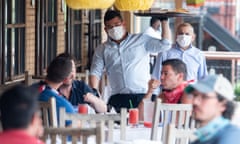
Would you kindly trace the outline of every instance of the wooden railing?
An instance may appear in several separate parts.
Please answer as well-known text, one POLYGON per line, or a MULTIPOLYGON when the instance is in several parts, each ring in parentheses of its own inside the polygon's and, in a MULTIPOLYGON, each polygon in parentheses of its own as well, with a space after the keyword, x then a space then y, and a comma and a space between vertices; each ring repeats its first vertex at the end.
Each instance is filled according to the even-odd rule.
MULTIPOLYGON (((235 84, 235 82, 240 80, 240 52, 226 52, 220 51, 222 52, 218 51, 204 51, 204 55, 205 55, 207 60, 220 60, 218 61, 226 60, 231 62, 231 65, 228 66, 231 67, 231 77, 230 82, 231 80, 232 84, 235 84)), ((220 64, 221 66, 221 63, 220 64)))

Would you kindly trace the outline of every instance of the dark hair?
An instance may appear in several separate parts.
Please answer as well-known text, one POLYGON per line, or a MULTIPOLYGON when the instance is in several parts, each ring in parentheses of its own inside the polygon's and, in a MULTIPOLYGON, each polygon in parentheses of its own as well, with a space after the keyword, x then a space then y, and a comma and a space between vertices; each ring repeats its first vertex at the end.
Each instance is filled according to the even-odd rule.
POLYGON ((226 107, 225 111, 222 113, 222 116, 227 119, 231 120, 232 117, 234 113, 235 105, 233 102, 233 101, 226 100, 226 98, 225 98, 219 94, 217 94, 218 101, 220 102, 224 102, 226 107))
POLYGON ((63 58, 70 59, 68 60, 73 60, 75 62, 76 61, 75 57, 68 53, 60 53, 56 58, 62 57, 63 58))
POLYGON ((104 24, 107 20, 108 21, 116 17, 118 17, 122 22, 123 19, 119 11, 113 10, 107 10, 104 16, 104 24))
POLYGON ((1 118, 3 130, 14 129, 18 129, 27 128, 31 121, 34 114, 38 109, 38 103, 37 99, 39 94, 37 89, 32 87, 27 87, 23 85, 17 85, 7 90, 1 95, 0 100, 0 106, 1 118))
POLYGON ((156 21, 160 21, 161 20, 157 17, 152 17, 150 21, 150 26, 154 26, 153 25, 156 21))
POLYGON ((169 65, 171 66, 173 70, 176 74, 181 73, 185 74, 184 75, 184 80, 186 80, 187 72, 186 64, 181 60, 179 59, 169 59, 167 60, 166 60, 162 62, 162 66, 169 65))
POLYGON ((72 61, 69 59, 68 59, 61 57, 56 57, 50 64, 47 69, 47 74, 46 79, 55 83, 58 83, 62 81, 69 76, 72 71, 72 61))

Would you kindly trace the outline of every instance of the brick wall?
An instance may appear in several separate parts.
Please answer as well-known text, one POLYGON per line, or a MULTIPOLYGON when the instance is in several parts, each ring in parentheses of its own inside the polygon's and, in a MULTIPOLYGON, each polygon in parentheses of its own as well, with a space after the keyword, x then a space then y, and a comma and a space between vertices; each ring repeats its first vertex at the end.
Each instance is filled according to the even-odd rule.
MULTIPOLYGON (((25 52, 26 57, 25 66, 25 70, 29 72, 29 74, 34 74, 35 60, 35 43, 36 35, 35 37, 36 32, 35 32, 36 10, 36 2, 35 5, 32 5, 32 0, 26 0, 26 36, 25 40, 26 44, 26 54, 25 52)), ((58 0, 57 11, 57 54, 61 53, 65 51, 65 35, 64 30, 65 26, 64 17, 64 13, 62 10, 62 5, 61 0, 58 0)))
MULTIPOLYGON (((36 3, 37 1, 35 0, 35 5, 32 5, 32 0, 26 0, 26 40, 25 38, 26 44, 26 57, 25 70, 29 72, 30 75, 34 74, 35 66, 35 56, 36 58, 35 51, 35 44, 36 38, 35 34, 36 34, 35 28, 36 14, 36 3)), ((65 51, 65 43, 66 45, 65 35, 64 28, 65 30, 64 14, 62 6, 62 0, 57 0, 57 51, 56 55, 65 51)), ((87 36, 83 34, 88 32, 88 25, 84 24, 82 26, 83 33, 82 31, 82 39, 80 40, 82 44, 82 63, 83 67, 87 65, 88 55, 88 36, 87 36)), ((88 10, 84 10, 82 14, 82 22, 84 23, 88 23, 88 10)), ((104 41, 108 38, 104 30, 104 25, 102 25, 102 37, 103 35, 102 41, 104 41)), ((102 20, 105 13, 105 10, 103 10, 102 15, 102 20)))
POLYGON ((63 0, 58 0, 57 9, 57 54, 61 53, 65 51, 65 35, 64 30, 65 26, 64 17, 64 13, 62 9, 62 3, 61 1, 63 0))
POLYGON ((25 55, 26 57, 25 66, 25 70, 29 71, 29 74, 33 74, 34 73, 35 57, 35 6, 32 6, 31 1, 32 0, 26 0, 26 38, 25 36, 26 47, 25 51, 26 51, 25 55))
POLYGON ((220 23, 218 24, 220 24, 228 30, 231 34, 235 35, 236 27, 236 21, 235 23, 236 15, 236 0, 206 0, 205 6, 210 7, 217 7, 219 8, 219 12, 213 15, 214 19, 220 23))
POLYGON ((82 44, 81 43, 82 48, 82 52, 81 55, 82 59, 81 64, 83 67, 82 66, 82 70, 83 72, 83 68, 87 65, 88 57, 88 36, 87 36, 83 34, 88 33, 88 25, 85 24, 88 23, 88 19, 89 15, 88 10, 83 10, 82 13, 82 23, 83 21, 82 28, 82 40, 81 38, 82 44))

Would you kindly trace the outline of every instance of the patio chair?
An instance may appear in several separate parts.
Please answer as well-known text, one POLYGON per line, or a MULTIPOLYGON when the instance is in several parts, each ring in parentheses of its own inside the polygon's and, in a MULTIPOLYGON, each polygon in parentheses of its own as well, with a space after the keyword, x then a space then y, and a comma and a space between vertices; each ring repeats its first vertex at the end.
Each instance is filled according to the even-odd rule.
MULTIPOLYGON (((125 140, 126 136, 127 117, 127 110, 125 109, 121 109, 121 113, 119 114, 85 114, 73 113, 75 114, 66 113, 65 108, 60 108, 60 127, 64 127, 65 125, 66 120, 71 121, 72 123, 72 127, 77 127, 79 124, 79 120, 81 124, 81 126, 86 126, 91 125, 89 126, 95 125, 100 123, 103 127, 106 123, 107 133, 107 142, 113 142, 113 136, 114 122, 119 122, 120 120, 120 140, 125 140)), ((105 137, 105 133, 101 133, 103 134, 103 137, 105 137)))
POLYGON ((39 103, 39 107, 41 111, 42 115, 43 125, 45 127, 56 127, 58 126, 57 117, 56 103, 56 99, 54 97, 50 97, 52 98, 49 98, 48 102, 44 102, 40 101, 39 103))
POLYGON ((101 134, 101 127, 99 126, 92 128, 69 128, 71 127, 63 128, 44 128, 44 134, 43 139, 44 141, 48 141, 50 137, 50 143, 53 144, 57 144, 58 140, 59 142, 60 140, 61 144, 65 144, 71 141, 71 144, 77 144, 80 140, 82 143, 83 144, 87 144, 88 142, 88 138, 91 136, 95 136, 95 142, 93 143, 100 144, 101 144, 102 139, 101 134))
POLYGON ((151 140, 157 140, 158 133, 158 129, 159 125, 162 125, 162 131, 161 140, 164 142, 162 143, 166 143, 166 140, 167 124, 175 124, 178 129, 192 129, 196 127, 195 121, 191 118, 192 109, 192 105, 190 104, 171 104, 161 103, 161 100, 157 98, 155 102, 154 110, 154 114, 152 123, 153 123, 152 127, 151 136, 151 140))

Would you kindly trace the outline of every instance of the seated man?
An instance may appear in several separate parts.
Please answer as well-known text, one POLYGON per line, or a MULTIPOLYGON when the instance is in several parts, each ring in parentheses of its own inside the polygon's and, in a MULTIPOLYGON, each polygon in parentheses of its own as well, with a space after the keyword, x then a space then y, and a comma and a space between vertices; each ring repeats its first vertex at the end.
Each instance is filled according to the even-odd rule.
POLYGON ((233 99, 235 98, 233 88, 230 82, 224 77, 220 75, 210 75, 205 78, 201 80, 194 84, 190 84, 185 90, 192 97, 193 109, 193 117, 200 125, 200 127, 195 133, 198 139, 191 144, 236 144, 239 139, 240 134, 240 130, 238 127, 231 124, 230 121, 234 111, 234 107, 233 99))
MULTIPOLYGON (((184 62, 178 59, 168 59, 162 63, 161 82, 158 80, 151 79, 149 82, 149 86, 147 94, 144 97, 144 99, 152 97, 154 89, 158 88, 160 85, 162 88, 162 93, 160 93, 158 97, 161 98, 163 103, 191 103, 191 99, 188 98, 184 93, 184 89, 189 83, 189 81, 185 81, 186 79, 187 71, 186 66, 184 62)), ((143 110, 143 101, 142 101, 139 106, 140 115, 140 119, 142 118, 143 110)))
POLYGON ((107 111, 107 107, 104 101, 97 97, 98 93, 95 89, 95 91, 91 88, 83 81, 75 80, 76 74, 76 69, 74 59, 73 57, 66 53, 63 53, 59 55, 56 57, 60 57, 65 58, 71 60, 72 64, 72 69, 73 79, 69 79, 69 81, 64 81, 63 83, 58 90, 71 104, 76 106, 79 104, 87 103, 88 104, 92 107, 93 107, 96 112, 103 113, 107 111))
POLYGON ((38 103, 37 99, 39 94, 37 90, 38 89, 29 88, 21 85, 17 85, 4 92, 0 98, 0 109, 2 125, 3 130, 0 134, 0 143, 3 144, 42 144, 44 143, 37 138, 41 136, 42 136, 43 132, 42 121, 40 117, 40 114, 38 110, 38 103))
MULTIPOLYGON (((63 58, 55 58, 50 64, 47 69, 47 74, 44 82, 40 82, 37 86, 40 92, 41 92, 39 98, 40 101, 48 101, 50 97, 55 97, 56 101, 57 113, 58 119, 59 121, 59 111, 60 107, 65 107, 67 113, 75 113, 74 107, 73 107, 71 103, 66 100, 57 90, 65 81, 70 81, 68 80, 73 79, 72 68, 72 64, 71 60, 63 58)), ((68 122, 67 126, 69 124, 68 122)))

